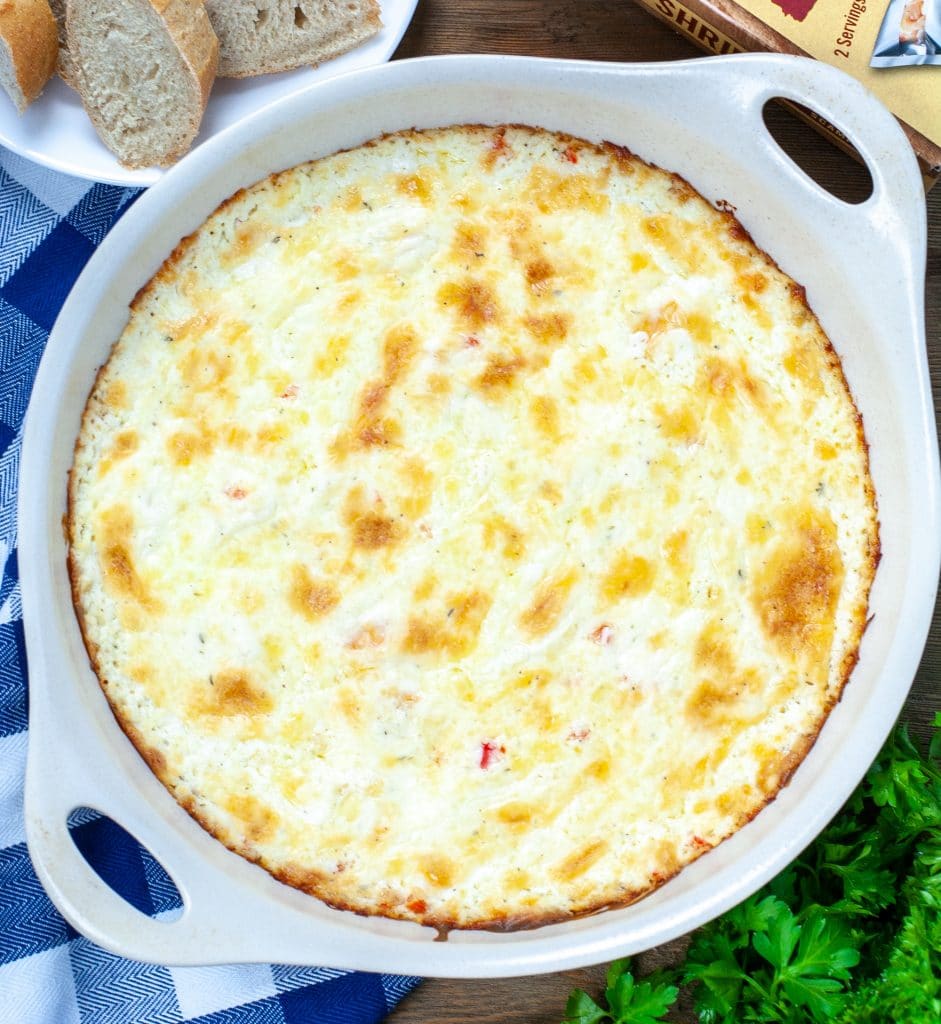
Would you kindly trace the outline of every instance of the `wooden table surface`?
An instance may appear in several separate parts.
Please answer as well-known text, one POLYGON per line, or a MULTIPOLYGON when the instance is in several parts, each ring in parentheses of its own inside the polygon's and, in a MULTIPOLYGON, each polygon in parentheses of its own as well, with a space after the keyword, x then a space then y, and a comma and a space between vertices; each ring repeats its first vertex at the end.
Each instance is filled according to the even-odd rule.
MULTIPOLYGON (((415 16, 394 58, 451 53, 502 53, 620 61, 671 60, 702 56, 697 48, 629 0, 420 0, 415 16)), ((596 995, 602 990, 605 965, 535 977, 494 980, 427 980, 388 1017, 390 1024, 486 1024, 559 1024, 568 993, 576 985, 596 995)), ((868 175, 861 167, 787 112, 779 111, 769 118, 773 133, 804 169, 845 199, 863 199, 868 191, 868 175)), ((929 354, 937 415, 941 393, 941 183, 928 201, 927 318, 929 354)), ((915 731, 925 735, 935 710, 941 709, 941 601, 936 608, 930 637, 905 713, 915 731)), ((678 943, 639 957, 639 967, 676 958, 678 943)))

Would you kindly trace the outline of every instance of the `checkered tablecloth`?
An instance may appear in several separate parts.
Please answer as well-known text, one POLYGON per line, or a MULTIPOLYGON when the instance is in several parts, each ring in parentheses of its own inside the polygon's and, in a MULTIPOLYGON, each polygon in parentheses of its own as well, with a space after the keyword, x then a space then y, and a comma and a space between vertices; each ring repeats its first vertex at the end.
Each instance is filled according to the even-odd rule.
MULTIPOLYGON (((23 823, 23 785, 26 760, 28 689, 17 558, 16 488, 24 416, 40 357, 59 309, 82 268, 109 229, 136 198, 137 191, 72 178, 44 169, 0 147, 0 530, 0 968, 0 1021, 18 1024, 288 1024, 364 1024, 381 1020, 418 979, 392 975, 261 964, 197 968, 171 968, 125 960, 110 954, 77 934, 57 913, 38 882, 28 856, 23 823)), ((137 908, 156 917, 179 912, 179 894, 157 862, 114 823, 88 810, 70 818, 73 839, 102 877, 137 908)))

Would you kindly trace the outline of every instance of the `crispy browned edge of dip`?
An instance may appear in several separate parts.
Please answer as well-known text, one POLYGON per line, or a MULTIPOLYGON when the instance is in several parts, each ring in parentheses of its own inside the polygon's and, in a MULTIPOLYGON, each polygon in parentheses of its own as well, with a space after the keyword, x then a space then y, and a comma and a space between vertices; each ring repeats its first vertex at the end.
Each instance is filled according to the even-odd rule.
MULTIPOLYGON (((870 619, 867 614, 858 625, 853 645, 843 659, 837 691, 822 708, 816 730, 798 736, 776 766, 777 784, 759 805, 738 815, 734 827, 713 845, 705 845, 672 872, 654 874, 651 885, 630 892, 615 901, 604 899, 570 911, 521 912, 496 915, 459 923, 441 915, 415 910, 415 900, 378 898, 370 909, 351 903, 331 889, 329 874, 309 868, 271 865, 247 843, 236 843, 202 814, 191 795, 178 796, 163 753, 146 742, 137 727, 108 697, 108 680, 101 675, 95 643, 88 635, 78 589, 78 569, 72 557, 74 462, 68 473, 66 514, 63 521, 72 601, 90 664, 120 728, 154 774, 183 809, 202 828, 232 852, 263 869, 281 883, 314 897, 331 908, 363 916, 415 922, 436 929, 442 939, 452 930, 484 930, 502 932, 526 930, 591 916, 608 910, 626 907, 651 894, 704 854, 731 837, 775 800, 813 747, 829 715, 840 699, 858 659, 861 641, 870 619)), ((868 613, 869 594, 881 556, 878 505, 869 467, 869 447, 862 419, 844 375, 840 358, 807 301, 805 288, 782 271, 775 260, 758 246, 736 216, 736 208, 723 199, 712 204, 682 176, 635 155, 628 147, 605 140, 597 144, 570 134, 519 124, 492 125, 468 124, 448 127, 492 133, 511 129, 547 133, 564 145, 572 144, 611 156, 622 169, 640 164, 669 177, 679 204, 695 198, 726 220, 730 239, 752 249, 769 267, 784 278, 792 298, 821 331, 829 370, 837 375, 855 413, 857 441, 864 455, 866 500, 874 515, 875 537, 866 561, 869 576, 861 599, 868 613)), ((150 279, 137 292, 129 304, 131 313, 192 246, 206 222, 260 183, 241 188, 220 203, 192 234, 184 236, 150 279)), ((99 368, 87 399, 74 452, 80 452, 91 398, 124 330, 99 368)), ((388 137, 423 136, 424 130, 406 129, 383 134, 364 143, 310 161, 377 145, 388 137)), ((273 182, 296 168, 292 167, 266 176, 273 182)))

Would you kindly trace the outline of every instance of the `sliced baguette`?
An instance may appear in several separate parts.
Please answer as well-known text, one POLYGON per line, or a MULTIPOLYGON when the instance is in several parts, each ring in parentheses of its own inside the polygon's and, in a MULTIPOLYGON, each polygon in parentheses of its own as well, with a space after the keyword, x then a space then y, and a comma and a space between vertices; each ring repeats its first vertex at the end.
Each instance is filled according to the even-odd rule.
POLYGON ((0 83, 10 96, 20 113, 40 94, 47 81, 55 71, 58 51, 58 34, 55 20, 47 0, 0 0, 0 83))
POLYGON ((206 9, 220 42, 219 75, 225 77, 245 77, 289 70, 304 65, 316 65, 352 49, 377 33, 382 26, 377 0, 206 0, 206 9))
POLYGON ((87 112, 101 138, 123 165, 132 168, 170 165, 189 149, 198 131, 215 75, 218 57, 218 43, 201 0, 68 0, 66 12, 67 41, 73 78, 87 112))

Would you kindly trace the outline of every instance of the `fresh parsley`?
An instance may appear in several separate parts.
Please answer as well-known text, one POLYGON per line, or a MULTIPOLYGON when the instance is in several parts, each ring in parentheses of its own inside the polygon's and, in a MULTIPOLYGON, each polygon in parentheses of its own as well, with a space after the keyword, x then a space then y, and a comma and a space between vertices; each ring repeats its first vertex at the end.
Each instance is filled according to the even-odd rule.
POLYGON ((938 1024, 941 1020, 941 713, 937 714, 928 752, 921 751, 904 726, 897 726, 863 780, 836 818, 801 856, 756 894, 694 933, 683 964, 674 971, 658 971, 642 979, 635 978, 630 959, 611 964, 600 1004, 580 989, 570 993, 563 1024, 655 1024, 666 1019, 683 989, 690 993, 699 1024, 938 1024))
POLYGON ((677 999, 679 989, 670 980, 667 972, 656 972, 640 982, 636 982, 630 969, 630 959, 615 961, 609 968, 604 996, 608 1008, 604 1009, 582 990, 574 990, 567 1001, 564 1024, 652 1024, 663 1019, 664 1015, 677 999))

